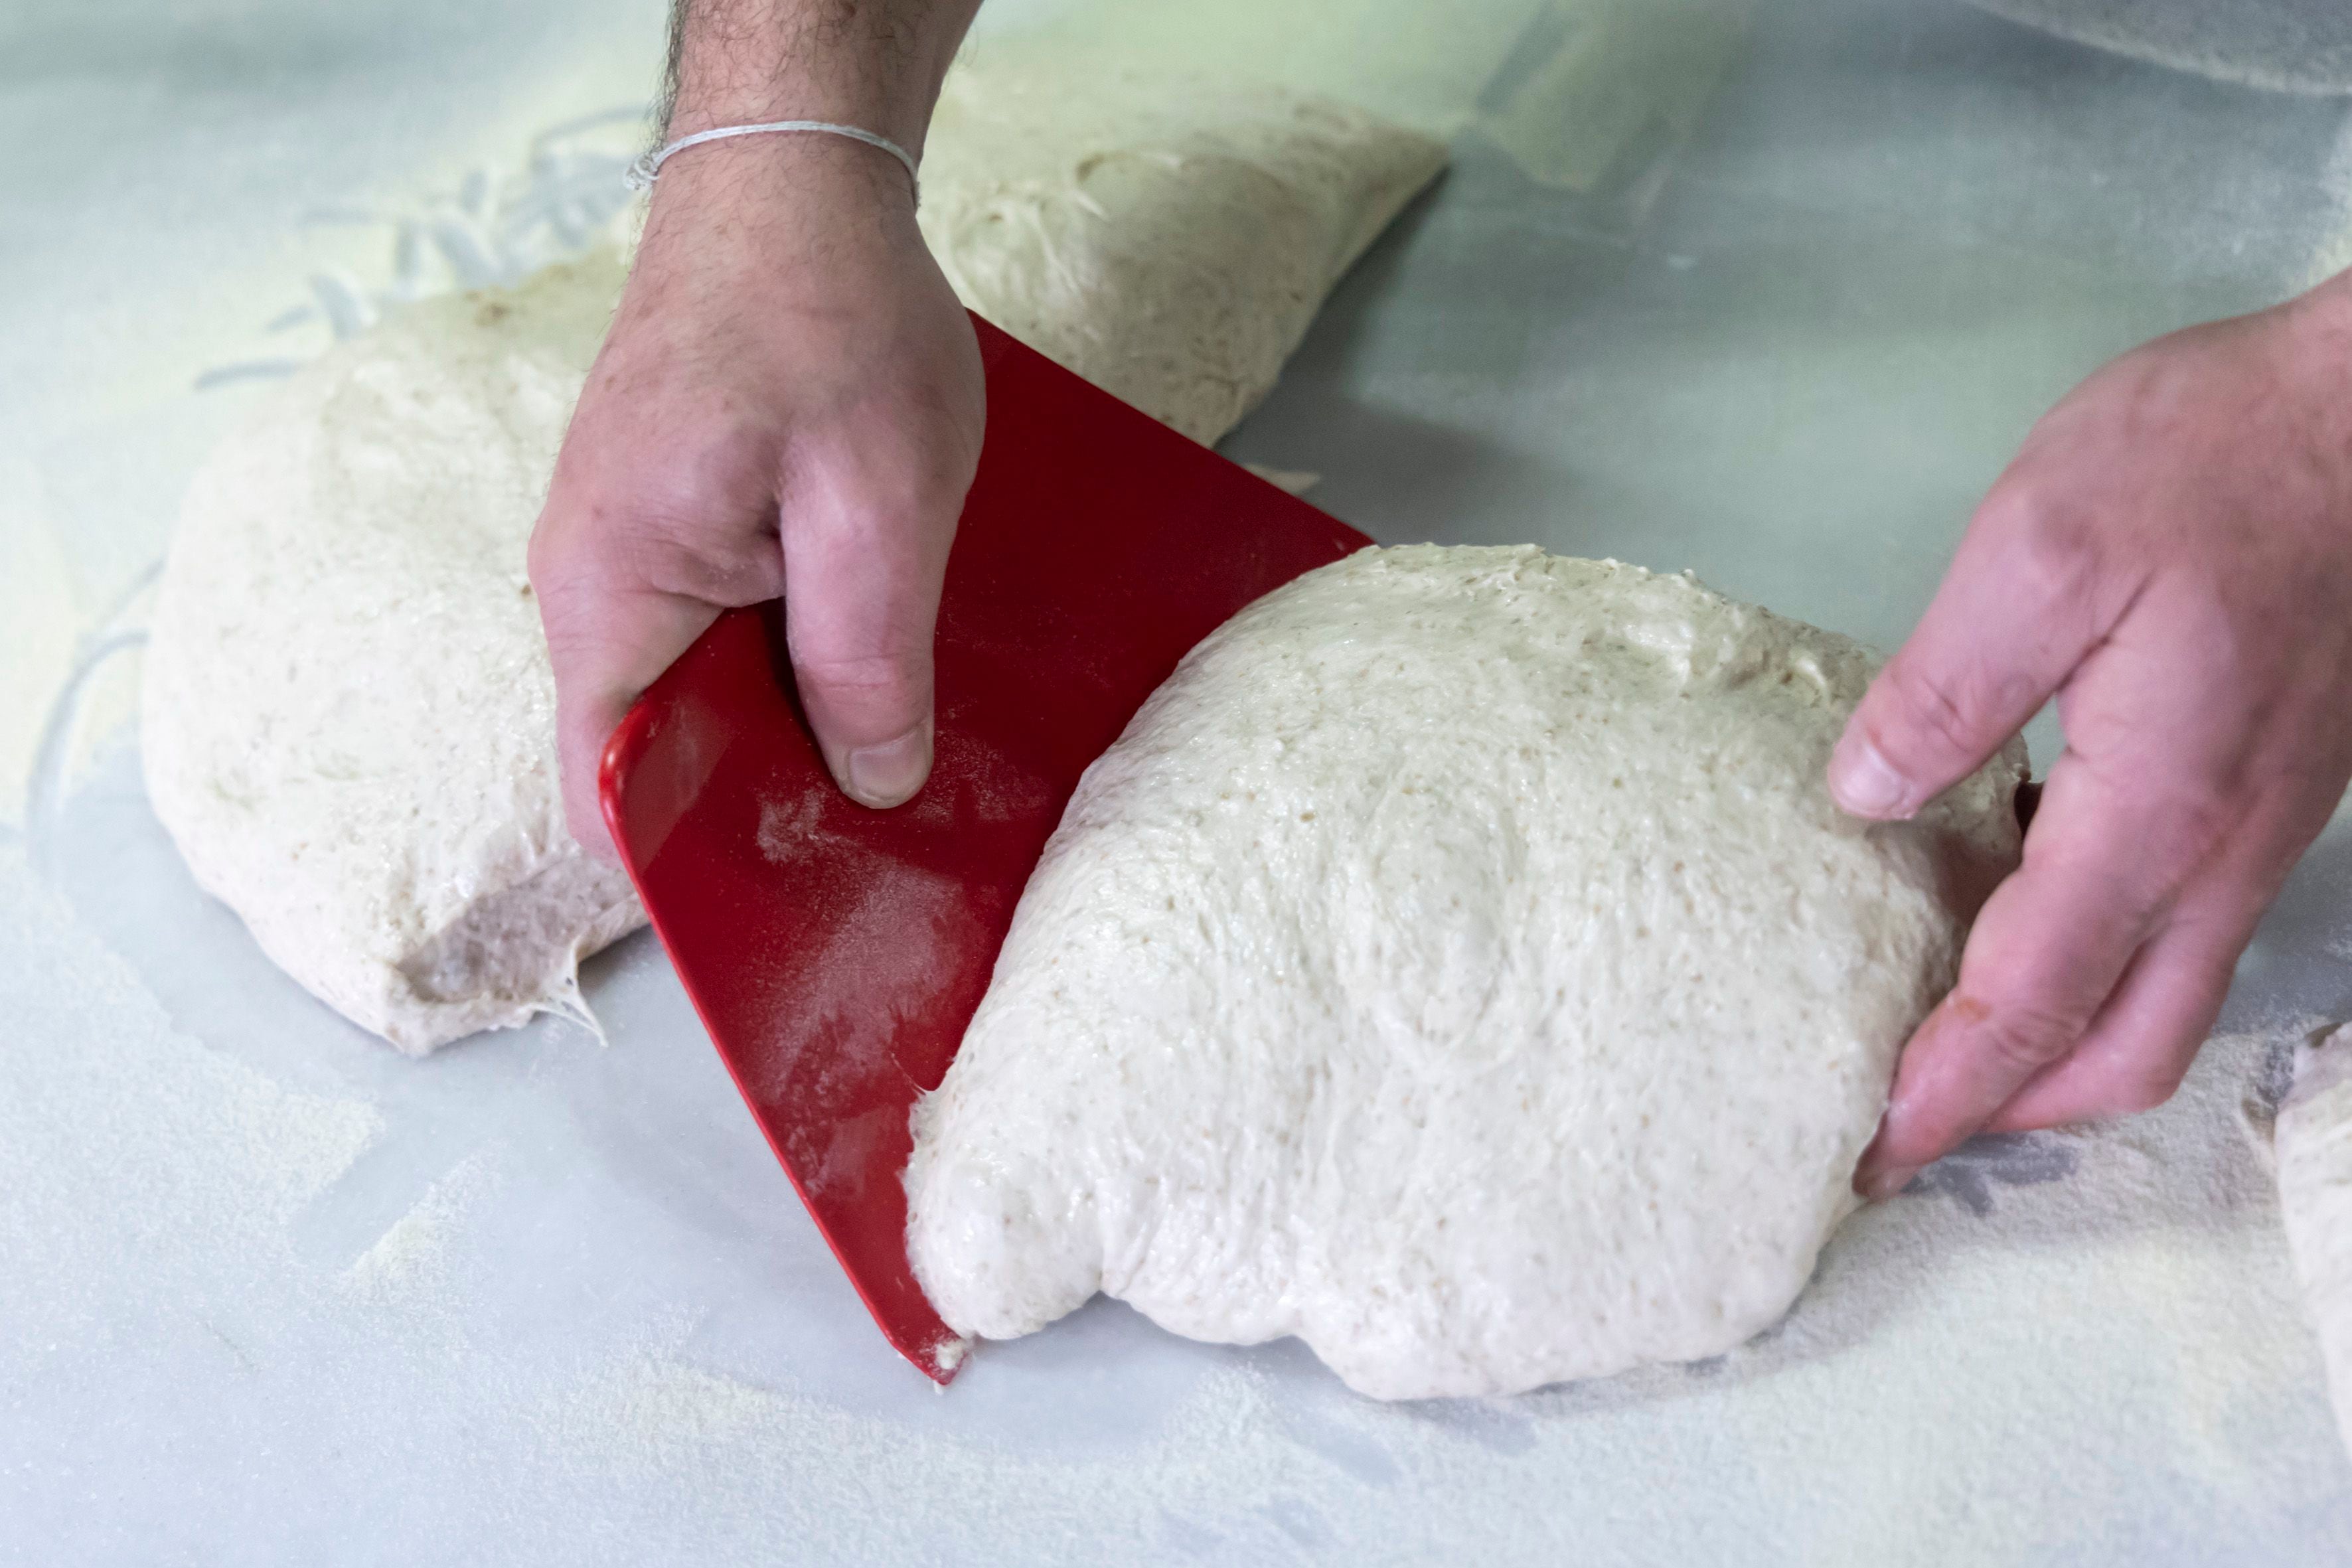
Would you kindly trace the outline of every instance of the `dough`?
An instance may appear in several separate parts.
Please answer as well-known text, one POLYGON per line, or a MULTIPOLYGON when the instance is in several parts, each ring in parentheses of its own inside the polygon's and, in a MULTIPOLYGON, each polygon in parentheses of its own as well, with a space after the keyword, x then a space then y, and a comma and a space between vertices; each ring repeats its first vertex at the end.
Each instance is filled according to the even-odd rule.
POLYGON ((192 482, 161 589, 145 667, 142 742, 149 797, 202 885, 238 911, 273 962, 352 1020, 415 1053, 572 1001, 577 960, 643 922, 625 874, 581 852, 563 825, 555 756, 553 684, 523 561, 525 544, 573 403, 610 315, 624 271, 611 255, 544 271, 512 294, 444 297, 407 309, 299 374, 257 424, 224 444, 192 482))
POLYGON ((975 68, 950 74, 938 106, 923 170, 920 226, 968 306, 1067 367, 1201 442, 1214 442, 1265 396, 1332 286, 1403 205, 1443 168, 1441 143, 1330 101, 1195 79, 1157 79, 1090 62, 993 63, 983 55, 975 68))
MULTIPOLYGON (((580 852, 561 820, 551 682, 523 554, 565 425, 624 279, 620 260, 604 255, 547 271, 515 290, 433 300, 403 310, 299 373, 253 424, 222 446, 192 485, 164 576, 148 657, 142 737, 150 796, 202 885, 239 911, 274 962, 354 1021, 413 1053, 576 1003, 577 960, 643 922, 624 876, 580 852)), ((924 177, 923 226, 969 304, 1188 435, 1212 440, 1262 395, 1338 274, 1443 160, 1436 144, 1335 106, 1181 82, 1097 81, 1088 98, 960 68, 943 105, 924 177)))
POLYGON ((1849 1177, 1881 1112, 1898 1047, 1951 980, 1968 919, 2019 851, 2011 803, 2023 756, 2015 746, 1912 823, 1871 827, 1836 813, 1822 781, 1828 752, 1873 668, 1858 645, 1671 577, 1518 547, 1366 549, 1261 599, 1197 647, 1083 779, 1022 899, 989 990, 941 1086, 915 1110, 908 1240, 916 1274, 950 1326, 989 1338, 1026 1334, 1106 1290, 1182 1335, 1242 1343, 1296 1333, 1358 1391, 1385 1398, 1492 1394, 1724 1352, 1782 1315, 1853 1198, 1849 1177))
POLYGON ((2339 1426, 2352 1445, 2352 1034, 2339 1028, 2296 1048, 2294 1086, 2278 1109, 2273 1133, 2278 1183, 2286 1232, 2310 1319, 2317 1331, 2328 1372, 2330 1392, 2339 1426))

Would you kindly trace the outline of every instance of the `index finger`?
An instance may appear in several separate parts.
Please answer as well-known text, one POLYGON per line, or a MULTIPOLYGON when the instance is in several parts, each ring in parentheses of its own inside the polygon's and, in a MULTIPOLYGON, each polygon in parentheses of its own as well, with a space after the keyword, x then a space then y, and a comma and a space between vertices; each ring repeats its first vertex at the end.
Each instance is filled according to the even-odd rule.
MULTIPOLYGON (((590 492, 579 498, 560 474, 530 542, 528 563, 555 686, 558 759, 567 824, 576 842, 601 859, 618 859, 602 816, 598 773, 604 744, 632 703, 716 619, 722 605, 706 595, 676 587, 700 588, 691 551, 669 540, 628 497, 590 492)), ((782 573, 780 550, 754 551, 752 568, 740 574, 744 593, 772 592, 782 573)))
POLYGON ((603 816, 599 788, 600 767, 605 742, 639 694, 718 617, 717 606, 677 595, 558 578, 537 591, 557 696, 557 750, 567 826, 581 847, 603 860, 618 859, 603 816))
POLYGON ((1863 1158, 1855 1185, 1875 1197, 1899 1190, 1914 1173, 1979 1130, 2031 1080, 2066 1056, 2092 1027, 2137 952, 2211 848, 2212 821, 2199 798, 2180 790, 2147 790, 2146 780, 2118 781, 2079 754, 2069 752, 2053 772, 2028 834, 2023 860, 1982 908, 1965 949, 1958 984, 1907 1043, 1878 1136, 1863 1158))

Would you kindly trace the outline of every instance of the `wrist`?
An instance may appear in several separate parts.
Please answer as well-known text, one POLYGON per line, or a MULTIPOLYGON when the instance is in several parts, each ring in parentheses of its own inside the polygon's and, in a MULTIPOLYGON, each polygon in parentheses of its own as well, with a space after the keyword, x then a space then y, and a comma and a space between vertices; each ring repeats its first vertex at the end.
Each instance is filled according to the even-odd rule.
POLYGON ((778 259, 837 258, 871 251, 873 246, 920 240, 915 219, 915 188, 905 168, 887 152, 844 136, 795 131, 723 139, 685 149, 663 165, 652 193, 642 248, 663 249, 674 242, 709 255, 744 248, 778 259))
POLYGON ((745 0, 698 0, 679 24, 665 142, 722 126, 788 120, 814 120, 852 125, 888 139, 919 159, 934 101, 976 0, 908 6, 900 0, 883 0, 871 16, 824 17, 833 6, 803 0, 772 0, 754 9, 745 0))
POLYGON ((654 187, 656 201, 665 185, 682 202, 689 198, 708 211, 714 200, 729 205, 782 201, 797 207, 887 211, 899 206, 912 212, 918 176, 908 154, 853 132, 865 129, 845 122, 789 121, 782 122, 744 121, 740 133, 696 142, 690 132, 668 140, 654 187), (758 129, 762 123, 777 123, 776 129, 758 129))
POLYGON ((698 296, 751 289, 773 307, 780 297, 835 298, 847 282, 870 290, 877 276, 897 272, 909 248, 923 249, 912 188, 904 168, 886 152, 843 137, 816 132, 789 132, 730 138, 689 148, 664 164, 656 183, 632 274, 632 289, 687 289, 698 296))
POLYGON ((919 161, 929 118, 929 100, 913 106, 887 104, 860 95, 772 91, 730 96, 725 102, 691 102, 682 100, 671 109, 659 139, 666 145, 704 132, 736 126, 801 121, 853 127, 893 142, 919 161))

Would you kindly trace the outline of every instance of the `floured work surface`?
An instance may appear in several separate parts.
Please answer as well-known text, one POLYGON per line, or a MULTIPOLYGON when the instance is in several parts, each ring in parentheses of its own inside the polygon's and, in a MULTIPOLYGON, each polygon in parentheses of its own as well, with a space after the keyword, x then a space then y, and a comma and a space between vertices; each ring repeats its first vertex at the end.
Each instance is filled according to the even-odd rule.
POLYGON ((1933 1169, 1913 1193, 1848 1222, 1784 1326, 1726 1358, 1495 1400, 1381 1405, 1352 1396, 1295 1343, 1237 1352, 1183 1342, 1108 1303, 982 1356, 943 1397, 885 1348, 802 1214, 649 944, 631 943, 590 973, 616 1044, 542 1026, 418 1069, 349 1030, 322 1060, 314 1003, 265 1005, 267 963, 178 875, 123 758, 77 800, 61 847, 98 869, 137 875, 151 908, 82 884, 87 926, 11 861, 0 869, 0 939, 31 962, 0 977, 0 1002, 57 1052, 0 1054, 0 1242, 26 1264, 16 1341, 53 1346, 28 1381, 57 1425, 15 1428, 0 1497, 30 1539, 80 1542, 186 1510, 210 1542, 368 1533, 422 1552, 576 1561, 613 1539, 869 1563, 1004 1554, 1049 1561, 1426 1561, 1473 1548, 1494 1562, 2183 1562, 2242 1543, 2250 1562, 2304 1563, 2315 1531, 2343 1529, 2352 1500, 2270 1185, 2242 1106, 2273 1049, 2262 1038, 2217 1044, 2173 1105, 2121 1131, 1991 1140, 1933 1169), (94 1521, 64 1483, 116 1453, 117 1429, 67 1417, 66 1405, 130 1412, 173 1458, 129 1510, 94 1521))
MULTIPOLYGON (((119 751, 32 833, 61 901, 0 866, 0 1253, 11 1260, 0 1510, 22 1554, 53 1562, 326 1558, 356 1543, 404 1561, 1283 1562, 2297 1564, 2341 1560, 2352 1489, 2258 1148, 2241 1125, 2270 1047, 2210 1050, 2179 1104, 2114 1132, 1979 1146, 1843 1229, 1784 1331, 1720 1362, 1479 1404, 1366 1405, 1291 1345, 1235 1352, 1188 1344, 1101 1304, 979 1359, 943 1397, 887 1351, 807 1225, 651 944, 635 938, 586 968, 611 1047, 551 1021, 410 1062, 296 992, 186 878, 119 751)), ((2281 289, 2346 216, 2326 179, 2345 106, 2266 96, 2087 53, 1956 5, 1790 0, 1769 8, 1688 148, 1642 181, 1589 196, 1548 191, 1468 131, 1445 185, 1365 259, 1228 451, 1325 477, 1315 500, 1387 541, 1517 542, 1548 518, 1547 549, 1696 571, 1727 591, 1890 647, 1923 605, 1960 520, 2039 408, 2104 355, 2183 321, 2250 306, 2281 289)), ((348 9, 347 37, 396 41, 297 102, 315 119, 253 165, 255 100, 124 91, 108 140, 50 144, 61 178, 26 195, 94 212, 0 258, 2 326, 26 374, 0 383, 0 488, 99 595, 151 555, 177 489, 247 381, 192 395, 187 342, 91 330, 119 307, 165 326, 244 299, 256 342, 321 264, 291 241, 327 168, 355 181, 420 164, 431 112, 506 169, 524 135, 582 110, 577 69, 487 97, 542 118, 490 123, 482 89, 621 16, 590 5, 499 11, 503 57, 451 58, 430 8, 348 9), (131 140, 163 155, 215 128, 198 163, 258 175, 141 211, 112 175, 131 140), (173 270, 215 210, 248 226, 216 273, 173 270), (347 132, 391 101, 415 107, 398 141, 341 162, 347 132), (59 391, 68 373, 145 391, 95 416, 59 391)), ((2305 1016, 2352 1016, 2352 844, 2340 828, 2303 867, 2242 968, 2227 1026, 2298 1039, 2305 1016)), ((1350 36, 1418 51, 1368 103, 1393 113, 1457 35, 1517 36, 1480 8, 1434 25, 1421 0, 1350 36)), ((394 237, 314 231, 340 266, 390 268, 394 237)), ((656 16, 600 80, 642 87, 656 16)), ((57 110, 9 85, 0 103, 38 126, 57 110)))

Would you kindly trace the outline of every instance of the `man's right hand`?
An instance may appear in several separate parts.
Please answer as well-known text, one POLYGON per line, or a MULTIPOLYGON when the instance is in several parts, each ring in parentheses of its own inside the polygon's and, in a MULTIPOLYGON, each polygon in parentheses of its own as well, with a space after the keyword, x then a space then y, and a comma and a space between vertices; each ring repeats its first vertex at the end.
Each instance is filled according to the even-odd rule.
POLYGON ((530 550, 530 571, 553 661, 565 805, 572 835, 594 854, 613 856, 596 791, 601 750, 627 707, 723 610, 782 596, 797 690, 832 773, 851 797, 876 808, 898 805, 920 788, 931 766, 932 633, 950 541, 982 447, 984 386, 974 331, 918 232, 909 180, 889 154, 839 137, 803 133, 704 144, 664 167, 634 270, 573 416, 530 550))

